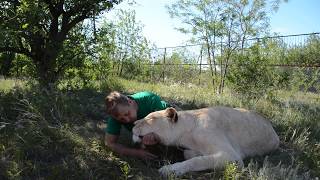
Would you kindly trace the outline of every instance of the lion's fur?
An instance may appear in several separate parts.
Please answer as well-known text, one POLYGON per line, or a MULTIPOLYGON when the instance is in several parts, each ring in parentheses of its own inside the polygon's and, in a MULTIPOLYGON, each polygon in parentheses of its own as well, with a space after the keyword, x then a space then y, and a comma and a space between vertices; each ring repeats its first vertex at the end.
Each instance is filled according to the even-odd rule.
POLYGON ((185 161, 162 167, 159 171, 163 174, 174 173, 178 175, 190 171, 198 171, 208 169, 214 169, 223 168, 229 162, 236 162, 239 166, 243 165, 243 159, 249 156, 262 155, 278 148, 279 144, 279 139, 270 122, 258 114, 254 112, 243 109, 224 107, 214 107, 195 110, 183 111, 176 111, 172 108, 151 113, 143 119, 136 122, 133 131, 134 140, 137 141, 137 137, 140 137, 152 132, 158 136, 162 144, 168 145, 181 146, 185 148, 184 154, 186 161, 185 161))

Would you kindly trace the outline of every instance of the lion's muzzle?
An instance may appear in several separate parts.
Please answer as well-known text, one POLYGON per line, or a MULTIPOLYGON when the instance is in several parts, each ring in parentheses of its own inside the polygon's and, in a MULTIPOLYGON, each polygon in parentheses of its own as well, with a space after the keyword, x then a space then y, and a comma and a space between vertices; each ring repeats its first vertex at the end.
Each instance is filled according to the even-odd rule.
POLYGON ((136 143, 141 143, 143 138, 143 136, 140 136, 133 134, 132 139, 133 137, 133 142, 136 143))

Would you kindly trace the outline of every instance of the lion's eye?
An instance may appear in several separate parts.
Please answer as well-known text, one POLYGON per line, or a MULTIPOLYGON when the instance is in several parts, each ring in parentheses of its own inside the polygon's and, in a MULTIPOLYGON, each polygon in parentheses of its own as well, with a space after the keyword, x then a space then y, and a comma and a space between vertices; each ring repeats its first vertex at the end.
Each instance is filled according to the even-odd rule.
POLYGON ((150 119, 146 119, 147 124, 151 124, 153 120, 154 119, 148 118, 150 119))
POLYGON ((148 117, 147 117, 146 116, 145 121, 148 121, 152 119, 148 117))

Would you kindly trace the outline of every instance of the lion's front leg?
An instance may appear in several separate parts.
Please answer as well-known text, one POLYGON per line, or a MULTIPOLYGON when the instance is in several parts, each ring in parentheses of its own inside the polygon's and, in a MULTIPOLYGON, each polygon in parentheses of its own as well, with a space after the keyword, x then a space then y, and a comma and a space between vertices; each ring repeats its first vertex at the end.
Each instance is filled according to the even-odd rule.
POLYGON ((223 152, 219 152, 217 153, 212 155, 202 156, 195 157, 185 161, 169 165, 164 166, 158 170, 161 174, 166 176, 170 174, 174 174, 178 176, 191 171, 200 171, 210 169, 220 169, 224 167, 228 162, 236 162, 240 165, 238 166, 243 166, 243 162, 237 155, 233 155, 223 152))
POLYGON ((187 160, 195 157, 203 155, 200 153, 200 152, 189 149, 185 149, 187 150, 184 150, 184 158, 187 160))

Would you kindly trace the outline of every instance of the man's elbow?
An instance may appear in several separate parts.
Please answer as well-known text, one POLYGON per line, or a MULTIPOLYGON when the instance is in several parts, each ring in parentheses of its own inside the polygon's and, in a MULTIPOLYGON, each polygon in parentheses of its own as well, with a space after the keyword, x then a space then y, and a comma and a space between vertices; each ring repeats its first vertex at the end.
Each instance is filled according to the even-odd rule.
POLYGON ((104 142, 105 146, 109 147, 110 149, 114 149, 115 146, 117 142, 115 138, 111 138, 106 135, 104 142))
POLYGON ((105 143, 106 147, 110 149, 112 151, 118 154, 122 155, 124 154, 122 146, 117 143, 118 142, 113 142, 105 141, 105 143))
POLYGON ((107 138, 105 138, 104 141, 105 146, 109 146, 109 144, 107 138))
POLYGON ((106 139, 105 140, 104 142, 105 146, 106 146, 110 148, 113 146, 114 146, 115 143, 113 142, 111 142, 106 139))

